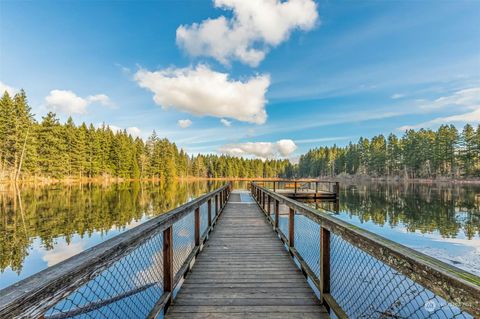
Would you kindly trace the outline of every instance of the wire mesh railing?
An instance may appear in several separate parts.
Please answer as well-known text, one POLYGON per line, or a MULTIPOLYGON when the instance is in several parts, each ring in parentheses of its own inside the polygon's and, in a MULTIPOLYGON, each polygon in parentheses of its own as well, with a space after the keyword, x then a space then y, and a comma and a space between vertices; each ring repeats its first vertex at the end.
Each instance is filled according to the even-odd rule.
POLYGON ((0 291, 0 318, 41 318, 50 319, 73 318, 154 318, 163 312, 172 301, 175 289, 189 270, 194 259, 215 224, 227 201, 231 188, 231 183, 134 228, 60 263, 0 291))
POLYGON ((263 210, 294 258, 319 294, 321 300, 334 317, 344 318, 480 318, 480 278, 425 255, 376 235, 353 226, 336 218, 274 192, 269 189, 252 182, 252 195, 263 210), (265 208, 268 202, 273 203, 273 213, 269 213, 265 208))

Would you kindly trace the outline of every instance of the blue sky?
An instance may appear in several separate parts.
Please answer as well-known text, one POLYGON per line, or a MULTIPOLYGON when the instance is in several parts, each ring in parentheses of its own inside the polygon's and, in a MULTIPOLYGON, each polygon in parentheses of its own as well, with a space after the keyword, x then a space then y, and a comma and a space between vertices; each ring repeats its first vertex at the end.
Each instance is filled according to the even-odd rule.
POLYGON ((147 137, 153 130, 175 142, 190 153, 225 153, 260 157, 279 156, 294 158, 313 147, 321 145, 344 145, 361 137, 394 132, 400 134, 406 128, 437 127, 442 123, 452 123, 461 128, 465 123, 479 124, 480 117, 480 1, 328 1, 296 0, 282 1, 299 10, 281 8, 282 2, 271 0, 248 2, 235 0, 149 1, 0 1, 0 85, 12 91, 24 87, 38 119, 51 109, 64 121, 70 114, 76 122, 104 123, 147 137), (212 21, 220 23, 211 29, 206 28, 212 21))

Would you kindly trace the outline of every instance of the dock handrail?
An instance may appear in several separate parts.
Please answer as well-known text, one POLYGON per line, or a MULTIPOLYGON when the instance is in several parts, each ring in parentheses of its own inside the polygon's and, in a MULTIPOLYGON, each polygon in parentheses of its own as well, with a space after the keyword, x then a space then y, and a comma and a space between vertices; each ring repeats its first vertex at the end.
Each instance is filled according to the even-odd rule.
POLYGON ((169 305, 173 297, 175 288, 190 269, 192 261, 197 254, 213 228, 227 201, 231 190, 231 182, 219 188, 127 231, 8 287, 0 291, 0 318, 26 317, 31 318, 65 318, 109 306, 113 314, 132 309, 132 305, 120 310, 119 301, 132 297, 141 298, 142 302, 137 311, 141 311, 149 318, 154 318, 169 305), (130 270, 124 265, 131 265, 130 270))
POLYGON ((255 180, 251 182, 261 186, 271 186, 270 189, 273 189, 274 192, 280 189, 293 189, 295 194, 299 191, 306 189, 311 189, 316 194, 320 191, 328 192, 334 195, 334 197, 338 198, 340 190, 339 183, 338 181, 332 181, 310 178, 304 178, 300 179, 269 179, 255 180))
MULTIPOLYGON (((400 296, 385 309, 375 310, 380 311, 385 315, 395 317, 395 309, 402 307, 402 298, 411 303, 421 300, 426 304, 409 307, 417 311, 442 311, 446 318, 463 315, 464 318, 480 318, 480 281, 479 277, 442 262, 419 252, 357 227, 323 212, 318 211, 302 203, 298 202, 252 182, 250 189, 254 198, 262 209, 293 257, 298 261, 304 274, 312 281, 319 292, 322 302, 332 310, 340 318, 346 318, 350 316, 358 316, 358 309, 362 309, 364 316, 369 311, 374 311, 374 306, 367 304, 385 302, 378 296, 387 294, 387 290, 397 289, 396 294, 400 291, 407 291, 412 296, 400 296), (349 284, 359 284, 355 289, 359 290, 373 283, 364 283, 370 281, 375 282, 375 292, 361 292, 346 291, 349 284), (309 248, 300 252, 296 242, 307 239, 312 239, 309 248), (288 218, 280 220, 280 205, 287 209, 288 218), (310 255, 313 246, 318 248, 318 258, 310 255), (363 269, 357 270, 362 266, 369 266, 368 272, 363 269), (304 227, 310 229, 298 229, 300 221, 304 227), (379 286, 382 280, 386 282, 384 287, 379 286), (359 307, 355 302, 363 304, 359 307), (339 282, 339 275, 343 282, 339 282), (343 287, 343 290, 335 287, 343 287)), ((414 311, 407 317, 414 316, 414 311)))

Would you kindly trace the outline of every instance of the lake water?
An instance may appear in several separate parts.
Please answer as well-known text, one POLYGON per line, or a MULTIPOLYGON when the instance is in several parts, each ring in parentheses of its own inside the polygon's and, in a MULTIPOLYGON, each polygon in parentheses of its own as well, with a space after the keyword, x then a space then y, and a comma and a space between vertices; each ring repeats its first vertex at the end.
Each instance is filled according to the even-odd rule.
MULTIPOLYGON (((219 186, 221 182, 202 182, 154 183, 141 183, 58 185, 16 188, 7 185, 0 189, 0 289, 61 261, 139 224, 174 208, 219 186)), ((335 214, 339 218, 476 274, 480 276, 480 186, 468 185, 457 186, 417 184, 366 184, 362 185, 342 185, 339 209, 335 214)), ((323 203, 319 205, 330 210, 335 209, 332 205, 323 203)), ((246 187, 246 183, 236 183, 236 187, 246 187)))
MULTIPOLYGON (((341 190, 339 208, 336 217, 394 241, 419 251, 474 274, 480 277, 480 185, 459 185, 437 184, 370 183, 361 185, 342 185, 341 190)), ((333 204, 329 203, 310 205, 323 207, 328 210, 335 210, 333 204)))

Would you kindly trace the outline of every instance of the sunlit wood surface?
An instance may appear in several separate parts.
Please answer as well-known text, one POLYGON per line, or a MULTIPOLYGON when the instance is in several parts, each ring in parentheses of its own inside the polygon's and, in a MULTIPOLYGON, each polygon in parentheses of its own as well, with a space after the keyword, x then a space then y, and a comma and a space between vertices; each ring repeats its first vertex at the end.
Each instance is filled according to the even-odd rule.
MULTIPOLYGON (((240 195, 233 193, 213 233, 186 279, 165 318, 328 318, 327 313, 307 283, 305 278, 272 230, 264 215, 255 203, 240 203, 240 195)), ((248 195, 241 195, 244 200, 248 195)))

